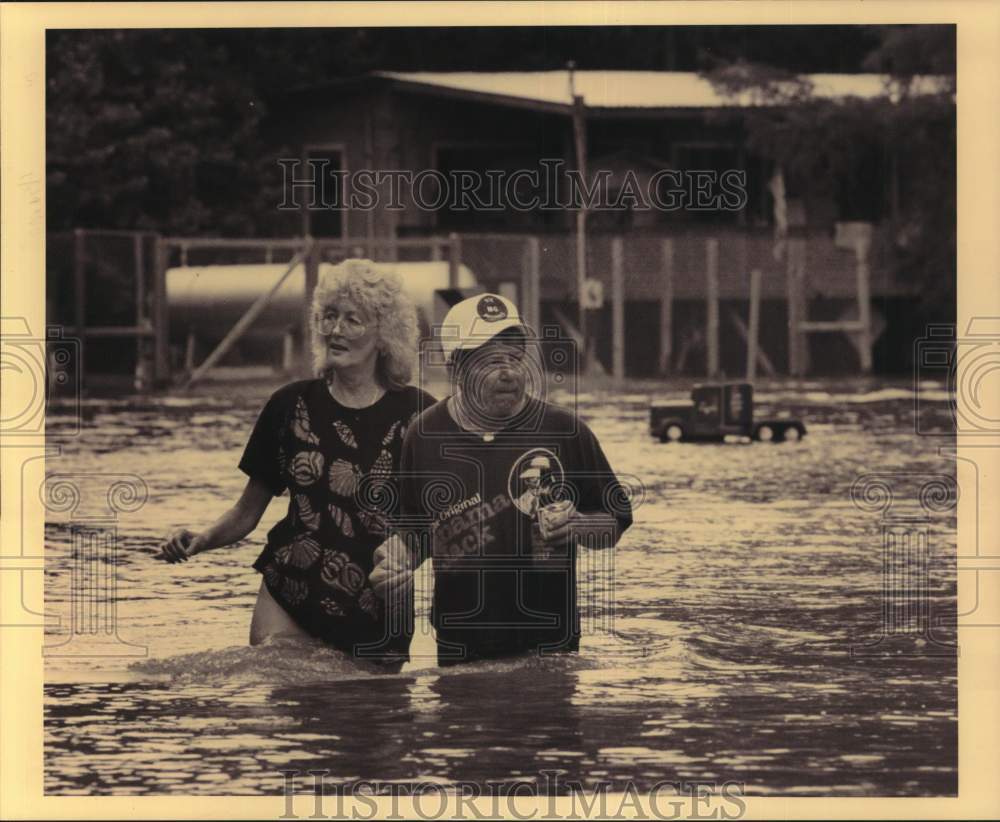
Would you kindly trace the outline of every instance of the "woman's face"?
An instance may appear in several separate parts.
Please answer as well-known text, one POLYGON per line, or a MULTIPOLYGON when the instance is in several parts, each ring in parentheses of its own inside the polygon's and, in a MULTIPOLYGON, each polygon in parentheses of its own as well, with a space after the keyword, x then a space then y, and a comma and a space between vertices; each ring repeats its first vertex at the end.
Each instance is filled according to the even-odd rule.
POLYGON ((369 365, 373 373, 377 356, 378 332, 376 320, 352 301, 345 298, 329 303, 317 317, 317 330, 326 347, 326 366, 337 370, 369 365))

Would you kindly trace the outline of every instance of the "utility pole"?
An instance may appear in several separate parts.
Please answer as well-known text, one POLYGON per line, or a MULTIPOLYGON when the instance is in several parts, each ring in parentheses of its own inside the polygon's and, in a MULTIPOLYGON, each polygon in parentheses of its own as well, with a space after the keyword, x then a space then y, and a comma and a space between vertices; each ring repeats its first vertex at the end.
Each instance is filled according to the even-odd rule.
MULTIPOLYGON (((584 292, 586 277, 586 201, 582 198, 576 213, 576 263, 578 311, 578 327, 583 344, 582 365, 584 373, 589 372, 591 361, 589 340, 587 334, 586 309, 584 305, 584 292)), ((586 185, 586 160, 587 154, 584 97, 576 94, 575 79, 575 61, 568 61, 567 66, 569 77, 569 91, 572 102, 572 118, 577 169, 582 185, 586 185)))

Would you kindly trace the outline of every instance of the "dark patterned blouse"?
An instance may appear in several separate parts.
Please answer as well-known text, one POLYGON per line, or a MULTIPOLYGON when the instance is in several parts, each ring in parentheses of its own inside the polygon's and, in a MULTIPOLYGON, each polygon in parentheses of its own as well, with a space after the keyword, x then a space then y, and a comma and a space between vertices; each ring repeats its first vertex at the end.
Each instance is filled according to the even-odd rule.
POLYGON ((411 634, 410 619, 388 631, 383 606, 368 584, 375 549, 386 539, 391 523, 387 512, 379 508, 378 495, 368 491, 379 478, 391 479, 398 469, 403 436, 409 423, 435 399, 413 386, 387 392, 371 406, 359 409, 343 406, 332 397, 323 379, 290 383, 273 394, 260 413, 239 465, 241 471, 265 484, 276 496, 288 491, 290 497, 287 515, 269 531, 266 546, 253 566, 262 573, 270 594, 306 632, 356 656, 378 660, 405 658, 411 634))

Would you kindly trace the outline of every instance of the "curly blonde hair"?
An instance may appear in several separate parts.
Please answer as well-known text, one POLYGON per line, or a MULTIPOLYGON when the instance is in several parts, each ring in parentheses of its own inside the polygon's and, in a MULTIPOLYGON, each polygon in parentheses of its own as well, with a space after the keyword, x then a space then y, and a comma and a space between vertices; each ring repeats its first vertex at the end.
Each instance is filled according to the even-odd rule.
POLYGON ((318 330, 318 320, 326 308, 346 298, 377 321, 378 356, 376 363, 376 378, 386 390, 395 390, 406 386, 411 381, 418 343, 418 325, 415 304, 403 289, 401 278, 393 270, 366 259, 348 259, 332 267, 322 266, 312 301, 311 325, 314 368, 317 376, 329 376, 326 347, 318 330))

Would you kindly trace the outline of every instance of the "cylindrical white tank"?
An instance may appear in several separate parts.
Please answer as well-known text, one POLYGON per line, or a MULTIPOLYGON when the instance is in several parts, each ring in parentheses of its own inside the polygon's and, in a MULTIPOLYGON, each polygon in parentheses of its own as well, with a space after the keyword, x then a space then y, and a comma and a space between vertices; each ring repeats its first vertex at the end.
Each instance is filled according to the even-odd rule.
MULTIPOLYGON (((221 339, 259 296, 269 290, 287 269, 286 263, 270 264, 211 265, 170 268, 166 273, 166 287, 171 335, 177 341, 192 331, 198 339, 207 342, 221 339)), ((300 326, 302 317, 304 293, 304 267, 300 264, 289 276, 247 333, 251 337, 273 337, 300 326)), ((449 288, 449 265, 447 261, 407 262, 380 264, 397 272, 421 314, 421 324, 426 330, 434 315, 434 291, 449 288)), ((467 266, 460 265, 458 275, 458 288, 470 288, 476 285, 475 277, 467 266)), ((320 275, 334 265, 324 262, 320 267, 320 275)))

